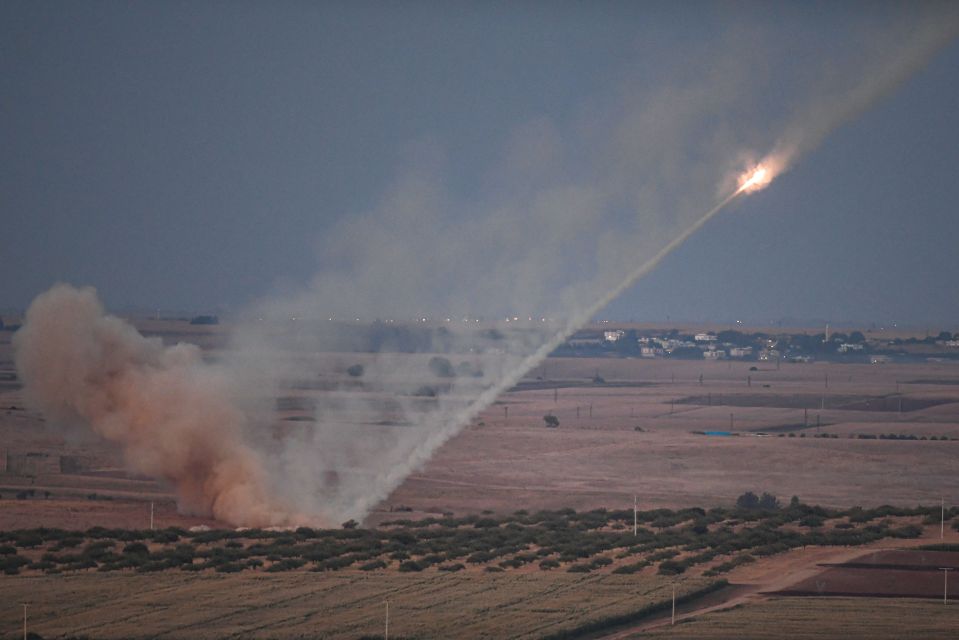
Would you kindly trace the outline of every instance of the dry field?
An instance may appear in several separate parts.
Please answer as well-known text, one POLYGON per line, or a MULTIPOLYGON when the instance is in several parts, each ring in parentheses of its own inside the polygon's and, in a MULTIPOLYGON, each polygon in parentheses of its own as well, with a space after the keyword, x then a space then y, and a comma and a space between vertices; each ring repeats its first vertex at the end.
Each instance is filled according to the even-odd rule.
POLYGON ((908 597, 942 599, 945 585, 941 568, 959 569, 959 553, 953 552, 918 550, 904 551, 880 551, 857 558, 851 562, 832 565, 815 576, 790 586, 782 595, 835 595, 889 597, 908 597))
MULTIPOLYGON (((722 362, 628 359, 553 358, 529 374, 521 390, 510 391, 401 486, 369 521, 388 519, 391 506, 413 507, 415 514, 498 512, 509 513, 516 509, 626 507, 637 494, 643 508, 730 505, 743 491, 768 491, 786 499, 797 494, 807 503, 835 506, 932 503, 959 500, 954 468, 959 442, 940 438, 959 438, 959 365, 939 362, 876 365, 722 362), (858 439, 890 433, 937 440, 858 439), (740 437, 708 437, 693 432, 731 429, 740 437), (545 429, 542 418, 550 412, 561 421, 558 429, 545 429), (591 383, 598 372, 607 384, 591 383), (839 438, 814 438, 825 432, 839 438)), ((170 492, 151 480, 124 477, 119 452, 108 444, 74 434, 66 437, 46 428, 41 417, 24 410, 17 383, 6 380, 13 372, 8 332, 0 332, 0 449, 18 454, 31 452, 78 457, 102 472, 69 474, 39 473, 29 477, 0 473, 0 494, 5 500, 26 488, 51 492, 51 498, 77 501, 76 509, 64 510, 61 504, 29 499, 15 509, 0 509, 0 527, 33 525, 58 526, 141 526, 146 502, 172 499, 170 492), (87 498, 93 493, 114 498, 110 506, 87 498), (88 508, 89 518, 77 513, 88 508)), ((160 321, 143 327, 167 341, 194 340, 216 353, 223 329, 160 321)), ((364 360, 362 354, 333 354, 328 357, 339 365, 364 360)), ((293 428, 309 428, 309 422, 285 422, 293 428)), ((167 524, 190 525, 189 517, 167 524)))
MULTIPOLYGON (((74 634, 98 639, 263 637, 276 638, 350 638, 383 633, 386 599, 390 602, 390 637, 447 638, 536 638, 576 626, 584 620, 626 614, 669 599, 674 583, 680 595, 709 583, 701 578, 670 579, 652 576, 576 575, 551 573, 447 575, 438 573, 418 575, 350 572, 271 575, 202 575, 167 572, 151 575, 115 574, 21 577, 0 580, 0 603, 29 602, 30 629, 46 638, 74 634)), ((0 637, 14 637, 20 629, 22 611, 17 606, 0 606, 0 637)))
POLYGON ((445 509, 500 510, 527 504, 545 508, 629 505, 635 493, 644 507, 730 504, 743 490, 769 491, 782 497, 799 495, 804 501, 834 506, 933 503, 941 496, 958 498, 954 468, 959 442, 938 440, 942 437, 959 438, 959 387, 954 384, 916 384, 909 380, 959 381, 959 367, 950 364, 886 365, 783 364, 779 370, 769 364, 613 359, 549 359, 544 376, 559 388, 511 392, 483 414, 481 422, 445 446, 423 471, 413 476, 395 493, 391 501, 428 511, 445 509), (897 408, 896 383, 906 401, 941 403, 921 409, 900 412, 843 408, 861 399, 889 397, 886 403, 897 408), (857 436, 893 433, 937 440, 863 440, 857 436), (708 437, 691 432, 731 429, 740 437, 708 437), (560 419, 559 429, 544 429, 542 416, 550 412, 560 419), (590 380, 597 370, 608 385, 564 386, 590 380), (705 396, 710 404, 680 404, 673 401, 705 396), (764 399, 774 406, 732 406, 764 399), (836 434, 838 438, 813 438, 820 433, 836 434), (814 409, 799 408, 813 398, 814 409), (619 386, 632 382, 643 386, 619 386))
POLYGON ((667 626, 626 637, 633 638, 668 638, 672 640, 767 640, 771 638, 789 638, 795 640, 829 640, 837 638, 868 638, 872 640, 939 639, 953 639, 959 626, 959 603, 944 604, 931 600, 913 599, 813 597, 793 598, 775 597, 764 601, 732 609, 714 612, 671 627, 667 626))

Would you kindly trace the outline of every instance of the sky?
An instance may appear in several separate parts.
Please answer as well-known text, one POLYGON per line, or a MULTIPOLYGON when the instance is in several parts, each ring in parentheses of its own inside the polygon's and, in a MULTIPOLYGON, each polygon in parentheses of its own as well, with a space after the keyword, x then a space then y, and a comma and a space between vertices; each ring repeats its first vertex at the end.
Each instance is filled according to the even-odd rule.
MULTIPOLYGON (((749 85, 749 66, 756 65, 755 93, 744 113, 768 129, 801 94, 800 79, 828 75, 861 18, 909 4, 854 3, 428 2, 387 3, 123 2, 56 3, 6 1, 0 13, 0 308, 22 308, 57 281, 95 286, 109 308, 231 313, 271 295, 305 288, 327 269, 336 247, 362 246, 367 230, 350 222, 384 206, 400 177, 425 156, 443 183, 445 208, 440 223, 414 231, 426 237, 483 211, 482 203, 497 201, 515 161, 527 162, 515 174, 549 182, 578 169, 578 186, 594 173, 588 147, 557 168, 536 153, 503 154, 529 131, 560 131, 560 139, 595 140, 585 133, 623 92, 641 104, 677 83, 693 86, 732 48, 749 85)), ((959 43, 954 41, 886 97, 836 130, 766 189, 718 216, 601 314, 614 319, 769 322, 792 319, 959 328, 958 180, 959 152, 959 43)), ((715 126, 722 129, 739 114, 735 103, 724 99, 715 126)), ((539 241, 535 227, 518 224, 530 244, 539 241)), ((557 285, 528 275, 523 287, 557 285)), ((685 158, 696 159, 696 150, 683 140, 685 158)), ((482 265, 474 262, 470 278, 482 279, 482 265)))

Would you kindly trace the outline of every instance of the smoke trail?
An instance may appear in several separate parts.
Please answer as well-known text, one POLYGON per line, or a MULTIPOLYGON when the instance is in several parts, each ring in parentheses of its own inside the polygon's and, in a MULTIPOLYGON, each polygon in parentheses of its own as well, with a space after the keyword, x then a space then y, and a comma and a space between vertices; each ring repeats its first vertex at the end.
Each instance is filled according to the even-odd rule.
MULTIPOLYGON (((959 35, 959 8, 953 3, 920 3, 916 6, 923 10, 912 20, 905 20, 896 27, 893 36, 884 30, 879 37, 871 33, 869 41, 875 44, 862 54, 872 59, 870 67, 876 72, 859 74, 852 86, 841 83, 828 87, 820 87, 816 92, 818 98, 793 116, 767 160, 777 174, 786 170, 804 156, 817 148, 832 132, 861 115, 882 99, 892 93, 924 66, 959 35)), ((837 77, 846 78, 848 74, 837 74, 837 77)))
POLYGON ((60 425, 86 424, 106 439, 120 444, 127 464, 136 471, 173 483, 181 510, 189 513, 213 516, 224 521, 252 525, 290 524, 292 511, 267 493, 267 477, 258 454, 241 442, 244 415, 232 404, 226 378, 214 368, 203 363, 196 346, 181 344, 166 349, 158 339, 146 339, 119 318, 105 315, 93 289, 58 285, 35 299, 26 313, 24 325, 14 336, 16 365, 28 402, 60 425))
POLYGON ((503 392, 513 386, 568 337, 738 197, 729 181, 742 167, 743 149, 773 149, 763 163, 779 174, 922 66, 956 31, 955 11, 944 5, 903 24, 892 39, 883 31, 847 69, 831 58, 824 66, 837 69, 831 85, 803 87, 784 100, 803 106, 779 120, 760 107, 762 55, 748 38, 731 38, 729 55, 709 55, 691 79, 644 92, 628 86, 568 127, 542 119, 516 133, 503 163, 506 174, 490 177, 492 196, 480 203, 458 202, 436 180, 445 159, 432 145, 417 145, 403 163, 411 167, 370 214, 350 217, 320 245, 321 272, 302 294, 265 300, 238 331, 223 366, 206 366, 192 347, 165 348, 103 312, 91 291, 58 287, 37 299, 16 339, 17 365, 32 403, 59 422, 84 422, 106 438, 121 444, 130 467, 174 483, 184 509, 247 525, 299 522, 302 514, 327 523, 363 517, 503 392), (310 405, 313 420, 284 422, 285 439, 276 439, 275 398, 310 405), (515 309, 553 322, 473 324, 478 315, 501 317, 515 309), (441 312, 452 320, 429 330, 391 325, 388 318, 435 317, 441 312), (335 318, 382 318, 365 333, 335 318), (362 363, 359 377, 345 371, 362 363))
MULTIPOLYGON (((947 7, 947 12, 923 16, 911 37, 899 48, 891 47, 883 39, 884 55, 877 57, 876 73, 864 75, 850 88, 826 96, 795 116, 771 154, 763 160, 763 165, 775 176, 789 169, 805 155, 815 149, 830 133, 856 117, 894 90, 925 64, 959 33, 959 13, 947 7)), ((457 434, 501 394, 517 383, 574 333, 588 323, 592 317, 653 269, 666 257, 698 231, 713 217, 744 193, 736 189, 675 237, 650 258, 630 271, 613 287, 588 306, 573 310, 563 326, 531 353, 506 371, 462 410, 454 415, 435 414, 425 438, 403 454, 401 462, 378 475, 366 493, 353 501, 349 512, 352 517, 362 517, 400 485, 407 476, 431 458, 439 447, 457 434)))

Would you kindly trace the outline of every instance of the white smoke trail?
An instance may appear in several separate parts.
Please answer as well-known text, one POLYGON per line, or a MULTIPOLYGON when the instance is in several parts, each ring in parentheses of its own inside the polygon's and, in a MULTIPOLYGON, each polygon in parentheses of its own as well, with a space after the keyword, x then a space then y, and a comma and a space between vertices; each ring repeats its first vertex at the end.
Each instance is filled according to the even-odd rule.
MULTIPOLYGON (((795 117, 773 152, 761 162, 774 177, 784 172, 817 147, 835 130, 856 117, 897 88, 959 34, 959 13, 951 6, 945 12, 923 15, 902 48, 891 47, 884 41, 884 55, 878 57, 877 73, 864 75, 852 87, 825 97, 795 117)), ((356 499, 348 513, 353 517, 362 517, 399 486, 408 475, 431 458, 437 449, 457 434, 504 392, 514 386, 528 373, 537 367, 560 345, 617 297, 660 264, 666 257, 698 231, 711 219, 745 192, 737 189, 688 226, 650 258, 633 269, 614 286, 589 306, 573 310, 563 327, 481 393, 461 413, 444 417, 429 429, 427 437, 405 454, 401 463, 389 468, 379 475, 366 494, 356 499)))
POLYGON ((38 298, 17 338, 17 364, 33 404, 63 422, 82 420, 103 436, 123 444, 130 467, 176 484, 183 508, 244 525, 361 519, 503 392, 513 386, 576 330, 740 196, 729 181, 741 170, 744 148, 774 149, 762 163, 778 174, 788 169, 830 134, 907 79, 957 32, 956 10, 949 5, 923 4, 917 14, 868 39, 878 46, 863 49, 865 61, 845 68, 832 58, 825 65, 836 70, 833 85, 813 88, 785 123, 758 117, 762 79, 756 77, 763 56, 748 38, 736 38, 730 56, 710 55, 692 81, 679 82, 655 92, 622 91, 605 107, 566 128, 542 120, 521 131, 490 191, 506 194, 479 205, 457 202, 433 178, 444 158, 428 145, 415 148, 410 171, 369 215, 351 217, 322 244, 323 271, 304 293, 264 301, 235 335, 235 348, 218 368, 202 364, 196 351, 187 347, 163 348, 102 313, 92 293, 58 288, 38 298), (313 403, 315 423, 286 422, 286 440, 275 439, 274 397, 287 401, 313 403), (562 320, 536 325, 499 323, 494 331, 457 320, 516 309, 562 320), (394 317, 435 316, 439 309, 455 320, 431 331, 388 324, 384 308, 394 317), (351 325, 326 318, 383 317, 370 331, 374 341, 351 325), (429 357, 390 352, 444 353, 459 375, 429 365, 429 357), (352 379, 344 369, 362 361, 363 375, 352 379))

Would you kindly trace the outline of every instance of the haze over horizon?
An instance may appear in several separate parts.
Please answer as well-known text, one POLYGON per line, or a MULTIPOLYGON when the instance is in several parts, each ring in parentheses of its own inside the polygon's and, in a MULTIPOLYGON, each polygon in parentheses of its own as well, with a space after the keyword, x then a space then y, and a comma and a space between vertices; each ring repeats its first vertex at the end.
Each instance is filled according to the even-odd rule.
MULTIPOLYGON (((505 188, 511 170, 531 180, 576 169, 550 165, 553 131, 575 130, 603 107, 610 87, 630 86, 637 104, 678 77, 688 83, 715 70, 717 55, 738 38, 759 51, 773 41, 786 53, 817 51, 809 73, 825 73, 832 50, 841 49, 861 13, 891 11, 900 5, 808 3, 775 7, 757 3, 619 3, 510 6, 418 3, 401 6, 344 5, 104 4, 79 5, 9 2, 0 7, 0 129, 6 142, 0 149, 0 205, 2 209, 0 308, 22 308, 57 280, 95 286, 111 309, 237 311, 277 290, 296 290, 324 267, 317 257, 322 239, 356 214, 377 208, 407 168, 427 165, 441 176, 453 202, 484 202, 505 188), (509 156, 518 166, 500 166, 500 151, 520 140, 524 151, 509 156)), ((768 322, 788 318, 954 327, 959 321, 959 297, 956 293, 959 182, 953 178, 959 158, 959 45, 955 41, 881 102, 838 130, 768 189, 715 219, 602 314, 613 319, 768 322)), ((760 114, 775 121, 801 69, 785 54, 779 65, 756 59, 760 114)), ((446 211, 453 224, 474 211, 446 211)))

